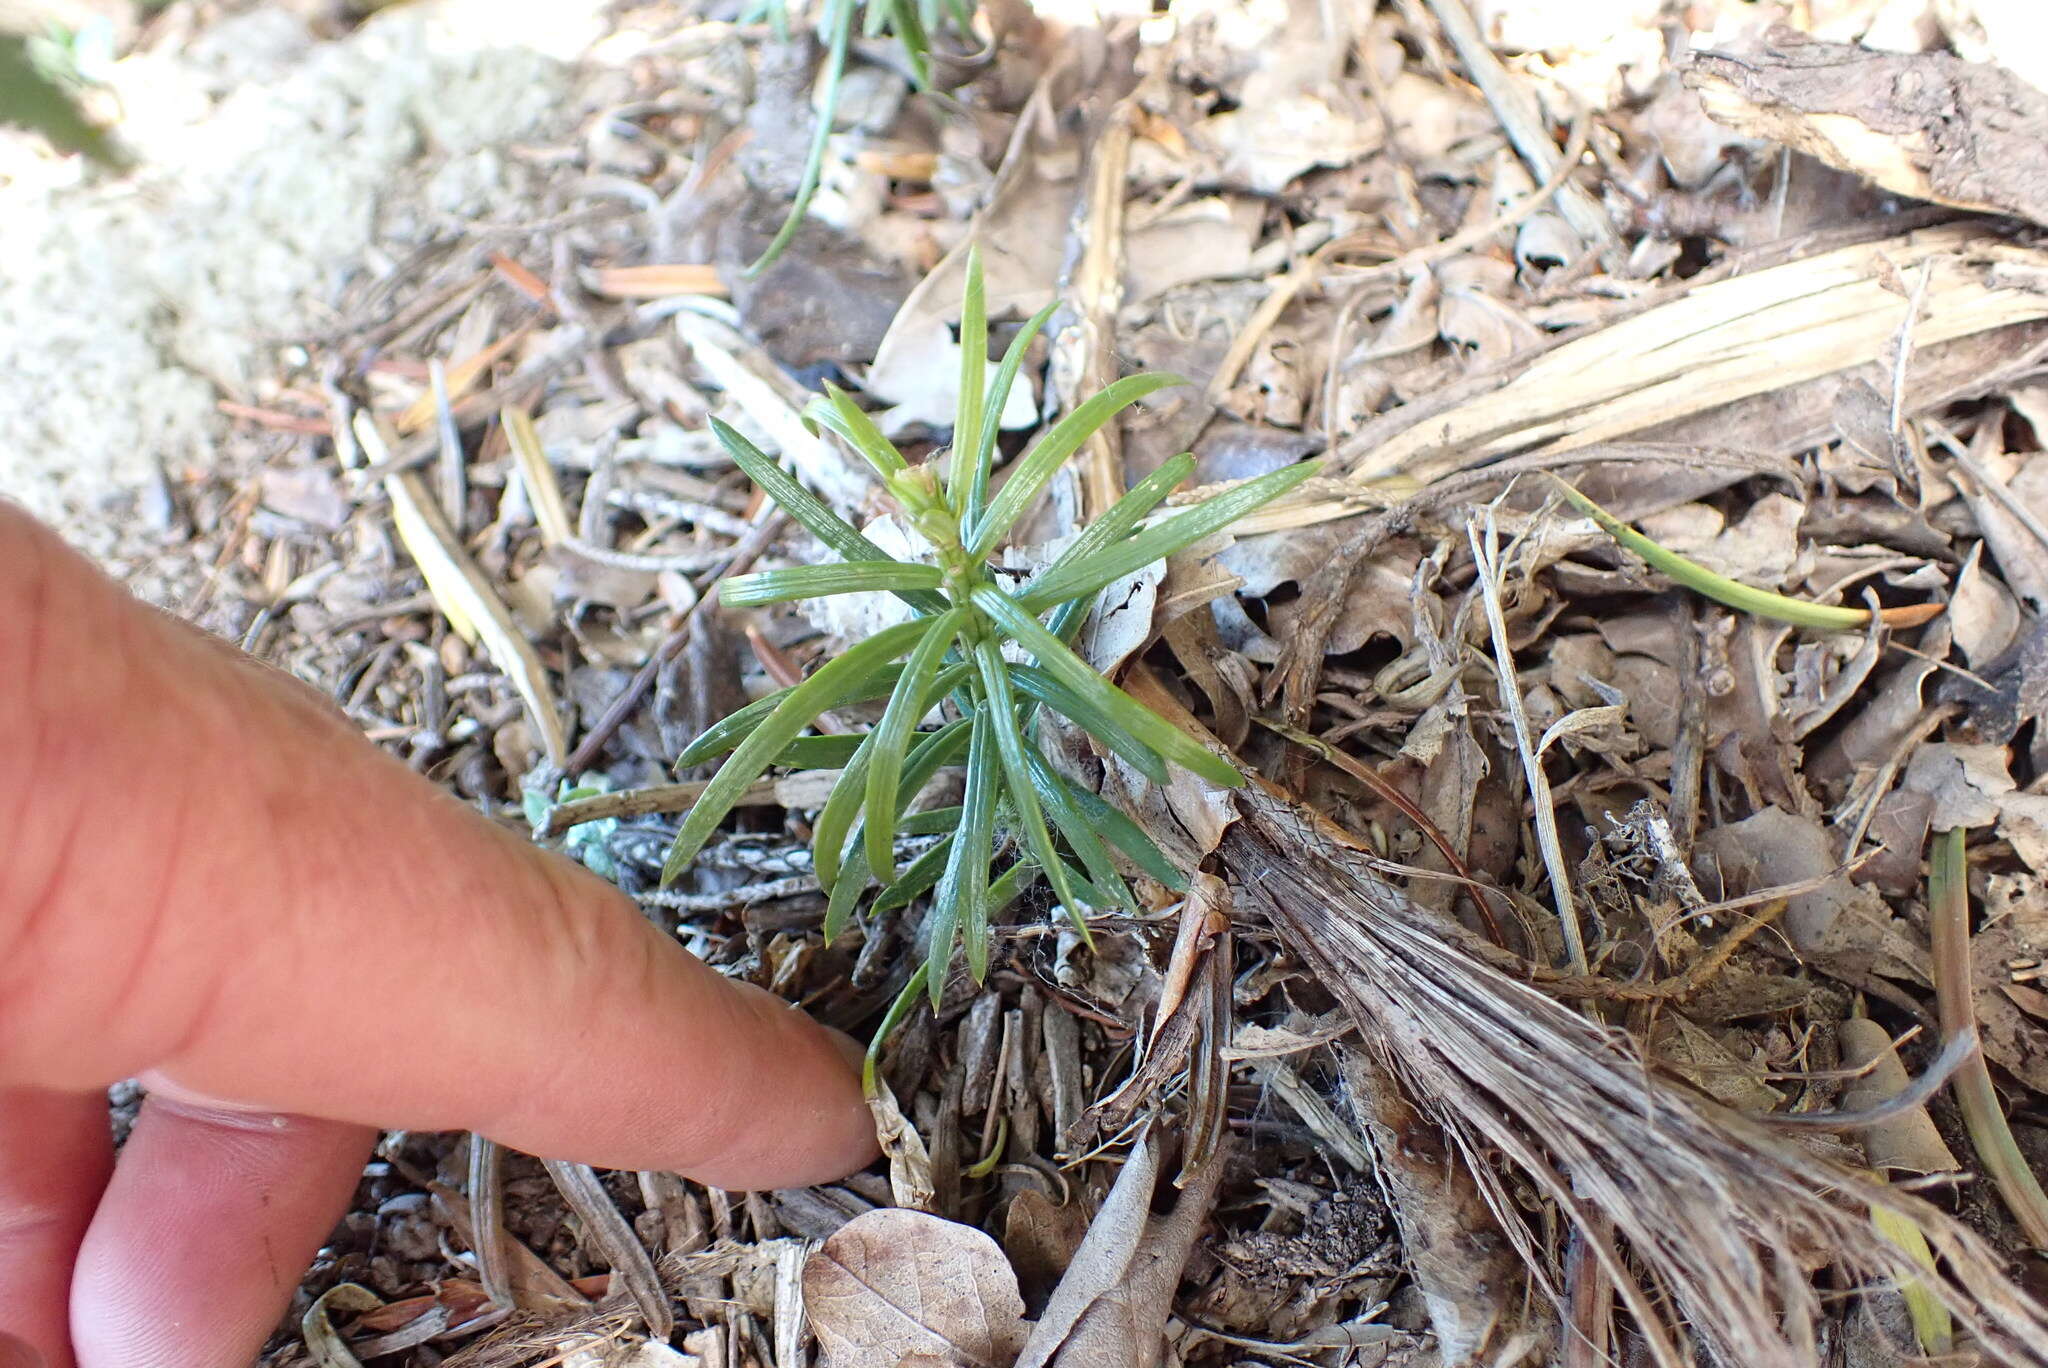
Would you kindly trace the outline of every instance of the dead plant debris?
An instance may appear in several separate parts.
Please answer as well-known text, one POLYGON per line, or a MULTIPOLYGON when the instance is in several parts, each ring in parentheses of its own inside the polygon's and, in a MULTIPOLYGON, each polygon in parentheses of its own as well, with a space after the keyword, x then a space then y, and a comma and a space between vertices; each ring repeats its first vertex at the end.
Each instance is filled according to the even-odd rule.
MULTIPOLYGON (((1093 666, 1256 781, 1229 795, 1178 769, 1156 784, 1072 731, 1045 728, 1050 762, 1136 823, 1193 882, 1185 901, 1131 868, 1138 910, 1074 926, 1038 891, 995 927, 985 988, 958 977, 882 1053, 891 1168, 804 1192, 722 1193, 667 1175, 551 1168, 459 1136, 391 1136, 266 1362, 504 1365, 1629 1364, 2048 1363, 2037 1174, 2048 1157, 2048 247, 2039 234, 2048 95, 1984 59, 1980 35, 2024 4, 1221 3, 1193 0, 1086 28, 1010 3, 982 8, 982 51, 920 98, 888 43, 854 44, 809 214, 772 269, 746 277, 800 178, 818 53, 768 27, 644 0, 614 10, 606 97, 567 144, 522 152, 558 170, 525 224, 448 225, 350 279, 304 365, 230 404, 250 476, 173 490, 201 587, 185 610, 328 691, 368 734, 452 789, 611 878, 694 952, 865 1035, 923 958, 924 899, 877 911, 828 944, 810 829, 873 706, 829 710, 799 765, 756 783, 673 890, 658 889, 664 853, 711 770, 671 766, 706 725, 898 619, 882 594, 740 612, 717 601, 720 577, 825 559, 734 466, 709 423, 728 423, 892 556, 913 545, 854 454, 799 415, 823 380, 848 389, 913 458, 945 447, 961 373, 957 304, 968 246, 979 247, 995 353, 1041 301, 1065 301, 993 423, 1001 461, 1076 397, 1141 368, 1188 375, 1101 434, 1019 522, 1001 572, 1022 581, 1131 483, 1191 451, 1196 496, 1325 454, 1324 472, 1253 520, 1120 582, 1078 642, 1093 666), (1939 1058, 1959 1072, 1925 1102, 1910 1081, 1939 1058)), ((958 802, 942 768, 922 804, 958 802)))

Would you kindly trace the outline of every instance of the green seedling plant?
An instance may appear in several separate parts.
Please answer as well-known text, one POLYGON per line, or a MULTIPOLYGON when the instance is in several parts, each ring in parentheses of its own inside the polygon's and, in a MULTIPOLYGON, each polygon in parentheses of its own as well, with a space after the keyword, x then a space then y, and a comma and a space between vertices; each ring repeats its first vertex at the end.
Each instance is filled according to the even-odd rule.
POLYGON ((1083 908, 1139 910, 1110 852, 1112 846, 1163 886, 1184 888, 1183 876, 1128 817, 1048 764, 1036 735, 1044 711, 1062 716, 1156 783, 1173 764, 1224 787, 1243 783, 1239 770, 1105 679, 1070 646, 1103 588, 1222 529, 1310 477, 1314 462, 1282 468, 1164 517, 1149 517, 1195 467, 1189 454, 1173 458, 1090 523, 1040 573, 1013 589, 991 568, 991 556, 1074 453, 1131 402, 1184 380, 1147 373, 1120 379, 1076 407, 1017 458, 1000 488, 990 492, 999 415, 1050 306, 1025 323, 990 380, 981 265, 970 252, 963 310, 961 383, 950 454, 911 464, 848 396, 832 386, 806 410, 806 420, 835 433, 870 463, 929 552, 929 560, 895 560, 832 511, 738 432, 714 420, 716 436, 752 481, 842 561, 757 572, 721 581, 722 604, 739 608, 852 592, 892 592, 913 616, 854 643, 799 683, 762 698, 713 725, 678 757, 679 767, 729 756, 683 821, 663 871, 666 884, 690 864, 749 785, 771 766, 829 764, 842 771, 814 825, 814 870, 829 899, 824 934, 836 940, 868 886, 879 885, 871 916, 932 894, 923 963, 890 1018, 897 1021, 920 988, 938 1002, 957 945, 976 982, 987 974, 991 918, 1039 877, 1086 937, 1083 908), (886 697, 880 720, 859 738, 803 736, 823 711, 886 697), (960 805, 911 815, 910 802, 943 765, 965 763, 964 797, 960 805), (898 836, 940 837, 899 870, 898 836), (922 724, 943 703, 950 716, 930 731, 922 724), (1016 857, 999 876, 992 871, 1007 852, 1016 857))
MULTIPOLYGON (((794 238, 818 186, 838 104, 840 90, 856 25, 869 39, 891 34, 897 39, 914 85, 921 91, 930 89, 931 34, 948 21, 964 35, 972 32, 972 5, 960 0, 828 0, 818 21, 818 34, 826 49, 820 100, 821 108, 791 206, 775 237, 746 273, 758 275, 776 260, 794 238)), ((789 30, 787 0, 760 0, 742 16, 749 21, 769 20, 778 36, 786 38, 789 30)))

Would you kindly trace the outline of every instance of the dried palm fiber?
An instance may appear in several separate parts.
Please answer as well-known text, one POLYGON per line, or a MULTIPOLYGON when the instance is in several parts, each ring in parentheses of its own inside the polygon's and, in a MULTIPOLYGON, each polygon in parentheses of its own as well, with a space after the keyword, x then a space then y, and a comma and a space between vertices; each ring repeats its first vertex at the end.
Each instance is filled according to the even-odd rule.
MULTIPOLYGON (((1712 1360, 1745 1368, 1810 1368, 1822 1309, 1808 1272, 1814 1261, 1833 1261, 1865 1284, 1919 1279, 2005 1364, 2048 1366, 2048 1312, 2005 1278, 2002 1258, 1985 1241, 1931 1205, 1822 1159, 1746 1117, 1651 1076, 1632 1042, 1486 963, 1465 932, 1418 905, 1389 883, 1334 829, 1271 793, 1255 788, 1232 796, 1239 814, 1216 849, 1238 884, 1240 911, 1256 908, 1360 1024, 1365 1038, 1466 1159, 1499 1220, 1540 1281, 1543 1263, 1501 1180, 1478 1156, 1497 1150, 1582 1229, 1598 1213, 1669 1295, 1712 1360), (1942 1262, 1932 1274, 1874 1232, 1870 1212, 1881 1206, 1917 1224, 1942 1262)), ((1602 1254, 1609 1275, 1663 1365, 1692 1363, 1620 1260, 1602 1254)))

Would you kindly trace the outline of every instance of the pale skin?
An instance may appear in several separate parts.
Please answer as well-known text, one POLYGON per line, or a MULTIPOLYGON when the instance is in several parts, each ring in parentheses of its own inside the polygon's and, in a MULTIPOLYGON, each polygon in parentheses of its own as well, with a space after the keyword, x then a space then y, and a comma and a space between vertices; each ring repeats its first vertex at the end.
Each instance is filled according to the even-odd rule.
POLYGON ((379 1127, 476 1131, 520 1150, 618 1168, 671 1170, 729 1189, 829 1181, 869 1161, 875 1142, 845 1041, 766 993, 725 979, 678 948, 606 882, 483 818, 371 746, 313 690, 134 600, 17 508, 0 501, 0 846, 0 1368, 216 1368, 250 1361, 278 1320, 304 1268, 345 1210, 379 1127), (105 1088, 139 1076, 150 1093, 117 1163, 109 1138, 105 1088))

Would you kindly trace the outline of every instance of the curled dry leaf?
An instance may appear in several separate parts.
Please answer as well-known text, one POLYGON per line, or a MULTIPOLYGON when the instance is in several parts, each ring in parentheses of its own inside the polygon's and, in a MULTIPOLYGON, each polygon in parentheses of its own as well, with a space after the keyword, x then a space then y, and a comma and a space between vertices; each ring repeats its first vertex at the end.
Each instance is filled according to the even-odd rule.
POLYGON ((1190 1178, 1169 1214, 1154 1218, 1149 1211, 1159 1163, 1150 1138, 1140 1138, 1016 1362, 1016 1368, 1088 1368, 1108 1364, 1153 1368, 1161 1362, 1164 1334, 1183 1267, 1212 1206, 1228 1155, 1227 1146, 1219 1146, 1190 1178))
POLYGON ((920 1212, 887 1207, 858 1216, 829 1238, 805 1264, 801 1283, 811 1327, 824 1348, 824 1368, 882 1368, 907 1361, 921 1361, 937 1368, 1007 1368, 1022 1348, 1028 1328, 1015 1276, 997 1243, 978 1229, 920 1212))
MULTIPOLYGON (((1852 1017, 1842 1022, 1838 1033, 1844 1069, 1869 1071, 1852 1080, 1844 1090, 1840 1106, 1847 1112, 1869 1110, 1904 1091, 1911 1081, 1890 1037, 1879 1024, 1867 1017, 1852 1017)), ((1862 1130, 1861 1135, 1868 1160, 1877 1169, 1920 1175, 1951 1171, 1960 1167, 1923 1106, 1915 1106, 1862 1130)))

